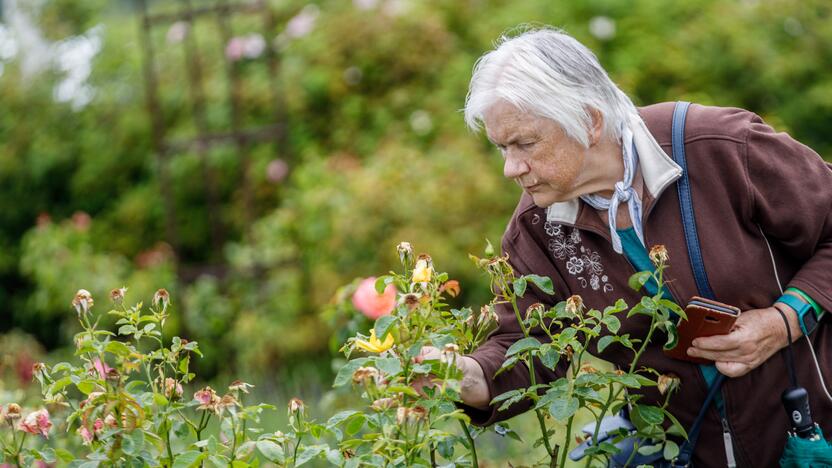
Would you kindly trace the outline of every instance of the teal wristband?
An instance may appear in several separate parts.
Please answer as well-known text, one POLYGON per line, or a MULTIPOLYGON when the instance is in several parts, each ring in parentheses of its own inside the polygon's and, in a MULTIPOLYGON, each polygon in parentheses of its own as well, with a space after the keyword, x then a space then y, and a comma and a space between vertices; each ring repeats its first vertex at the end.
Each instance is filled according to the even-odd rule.
POLYGON ((814 329, 817 325, 817 318, 814 309, 811 304, 804 302, 791 294, 783 294, 776 302, 783 303, 796 311, 799 324, 804 336, 808 336, 814 329))

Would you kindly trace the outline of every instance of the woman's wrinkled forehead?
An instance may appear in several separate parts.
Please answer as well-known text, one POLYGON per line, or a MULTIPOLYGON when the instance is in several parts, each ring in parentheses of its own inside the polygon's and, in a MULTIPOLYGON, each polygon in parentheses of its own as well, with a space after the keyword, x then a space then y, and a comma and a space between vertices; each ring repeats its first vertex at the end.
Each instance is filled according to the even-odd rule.
POLYGON ((493 142, 498 143, 508 141, 516 136, 524 136, 544 130, 560 128, 557 124, 549 119, 535 115, 512 104, 501 100, 490 107, 484 112, 483 120, 488 138, 493 142))

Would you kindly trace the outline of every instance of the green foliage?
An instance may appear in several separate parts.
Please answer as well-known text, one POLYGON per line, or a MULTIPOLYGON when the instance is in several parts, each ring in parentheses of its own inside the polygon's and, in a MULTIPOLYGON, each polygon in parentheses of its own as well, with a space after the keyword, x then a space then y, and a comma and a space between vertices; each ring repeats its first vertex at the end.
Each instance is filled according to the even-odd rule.
MULTIPOLYGON (((262 373, 303 356, 324 353, 334 330, 324 332, 316 313, 330 303, 336 285, 388 268, 396 258, 377 248, 408 238, 447 261, 448 272, 467 286, 457 302, 485 303, 489 286, 452 253, 475 250, 483 237, 499 239, 519 191, 501 178, 499 158, 486 141, 467 132, 460 117, 472 65, 503 31, 530 20, 560 26, 593 49, 616 82, 640 104, 679 99, 749 108, 826 156, 832 149, 827 129, 832 116, 832 79, 825 68, 832 54, 832 30, 826 26, 829 10, 823 0, 731 3, 713 0, 552 2, 547 0, 466 2, 442 0, 400 2, 406 10, 398 13, 387 0, 367 11, 342 0, 321 0, 313 29, 304 36, 280 42, 277 84, 270 82, 264 57, 240 61, 242 121, 246 126, 272 123, 276 101, 286 126, 285 141, 251 145, 249 172, 253 204, 247 205, 242 186, 243 165, 232 146, 217 147, 207 154, 209 166, 219 175, 210 187, 198 154, 186 151, 170 153, 167 182, 160 179, 146 106, 138 25, 132 3, 95 0, 24 2, 46 38, 55 42, 102 24, 102 51, 95 57, 89 83, 96 90, 91 104, 79 109, 53 99, 54 86, 64 77, 59 70, 23 77, 20 58, 3 63, 0 87, 0 282, 0 313, 12 319, 2 327, 20 327, 52 347, 68 344, 71 332, 38 325, 61 314, 64 296, 80 283, 94 285, 96 295, 126 283, 143 294, 159 286, 146 279, 159 272, 140 260, 157 251, 169 228, 177 232, 176 258, 183 283, 175 286, 169 262, 163 282, 180 291, 183 315, 207 319, 181 331, 206 343, 205 371, 218 373, 220 358, 241 371, 262 373), (48 213, 57 227, 79 210, 89 214, 93 221, 84 241, 90 250, 84 254, 62 229, 37 230, 37 216, 48 213), (68 250, 95 272, 98 279, 60 285, 55 278, 66 278, 65 258, 47 256, 68 250), (276 184, 267 178, 267 165, 277 157, 288 162, 290 177, 276 184), (224 245, 214 246, 208 220, 213 216, 224 224, 224 245), (162 190, 169 190, 178 219, 166 226, 162 190), (591 28, 601 17, 613 21, 614 31, 605 35, 591 28), (216 192, 220 205, 213 211, 205 200, 209 187, 216 192)), ((162 120, 170 138, 189 138, 195 133, 182 43, 168 42, 166 26, 154 30, 162 120)), ((199 21, 193 30, 202 54, 207 126, 213 131, 230 129, 226 78, 216 21, 199 21)), ((260 31, 269 45, 306 2, 270 2, 277 23, 267 32, 256 18, 235 17, 231 24, 236 36, 260 31)), ((158 12, 168 2, 150 2, 158 12)))

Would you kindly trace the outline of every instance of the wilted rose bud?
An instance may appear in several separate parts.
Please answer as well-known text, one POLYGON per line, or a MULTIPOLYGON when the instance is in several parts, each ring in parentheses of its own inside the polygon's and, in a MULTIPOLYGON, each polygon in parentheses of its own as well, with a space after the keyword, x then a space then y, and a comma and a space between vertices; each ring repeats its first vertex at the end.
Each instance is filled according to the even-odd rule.
POLYGON ((399 401, 395 398, 382 398, 376 400, 371 404, 370 408, 374 410, 380 412, 393 407, 397 405, 399 401))
POLYGON ((82 425, 77 431, 81 437, 83 445, 88 445, 92 442, 94 437, 93 434, 86 426, 82 425))
POLYGON ((94 433, 99 434, 101 433, 103 429, 105 424, 104 423, 100 418, 98 418, 94 421, 93 428, 94 433))
POLYGON ((451 343, 447 343, 443 348, 440 354, 440 362, 444 364, 452 364, 456 362, 458 358, 459 348, 457 344, 451 343))
POLYGON ((127 289, 126 287, 121 287, 123 288, 118 288, 111 290, 110 294, 110 298, 113 303, 117 304, 121 304, 124 300, 127 289))
POLYGON ((580 368, 580 372, 586 373, 590 374, 599 372, 598 371, 598 370, 591 365, 589 364, 585 364, 580 368))
POLYGON ((204 410, 211 411, 215 413, 219 413, 219 405, 221 401, 220 398, 210 386, 207 386, 202 389, 194 393, 194 399, 201 403, 198 407, 199 410, 204 410))
POLYGON ((353 374, 352 379, 355 384, 364 385, 372 383, 378 382, 380 378, 380 372, 374 367, 359 367, 353 374))
POLYGON ((680 384, 680 379, 676 374, 671 373, 669 374, 663 374, 658 377, 657 382, 657 387, 661 395, 677 390, 680 384))
POLYGON ((404 425, 407 420, 407 418, 409 414, 409 408, 402 406, 401 406, 397 408, 396 416, 396 420, 398 425, 404 425))
POLYGON ((449 296, 453 297, 457 297, 461 290, 458 280, 450 280, 442 284, 440 288, 440 292, 447 292, 449 296))
POLYGON ((45 370, 45 364, 42 362, 35 362, 37 363, 33 364, 32 369, 33 374, 37 375, 45 370))
POLYGON ((41 435, 48 438, 48 432, 52 426, 48 411, 45 408, 40 410, 36 411, 29 414, 20 422, 19 427, 21 431, 36 435, 41 435))
POLYGON ((397 247, 397 251, 401 262, 404 266, 408 266, 412 263, 413 257, 413 250, 411 244, 408 242, 400 242, 397 247))
POLYGON ((120 373, 117 369, 113 368, 109 368, 106 373, 106 380, 107 380, 113 384, 116 385, 118 384, 121 378, 121 374, 120 373))
POLYGON ((661 244, 658 244, 653 246, 650 250, 649 255, 650 260, 657 266, 663 265, 669 260, 669 256, 665 246, 661 244))
POLYGON ((220 411, 224 409, 235 409, 233 408, 240 405, 235 398, 231 394, 227 394, 222 397, 218 406, 220 411))
POLYGON ((535 303, 527 308, 526 312, 525 319, 528 320, 532 318, 537 318, 542 317, 542 315, 545 310, 545 306, 540 303, 535 303))
POLYGON ((13 421, 21 418, 21 409, 19 405, 15 403, 11 403, 7 405, 7 407, 4 416, 7 421, 13 421))
POLYGON ((247 383, 243 382, 240 380, 234 380, 229 386, 229 391, 241 391, 247 394, 249 393, 248 389, 254 387, 254 385, 247 383))
POLYGON ((303 401, 298 398, 292 398, 289 403, 288 407, 290 414, 303 413, 305 407, 303 401))
POLYGON ((566 312, 570 314, 575 315, 579 314, 583 308, 583 301, 580 295, 572 295, 567 299, 566 304, 566 312))
POLYGON ((168 291, 163 288, 157 290, 153 298, 153 302, 158 309, 166 310, 170 302, 170 297, 168 291))
POLYGON ((88 312, 94 304, 93 298, 90 292, 84 289, 79 289, 76 293, 71 305, 75 308, 78 315, 80 317, 88 312))

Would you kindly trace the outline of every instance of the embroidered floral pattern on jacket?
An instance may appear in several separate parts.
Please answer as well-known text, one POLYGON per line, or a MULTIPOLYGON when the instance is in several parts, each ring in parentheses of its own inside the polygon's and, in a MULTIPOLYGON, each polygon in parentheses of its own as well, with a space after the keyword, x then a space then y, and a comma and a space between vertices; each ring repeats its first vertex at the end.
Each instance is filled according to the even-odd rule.
POLYGON ((606 293, 614 290, 613 286, 608 281, 608 276, 604 274, 604 268, 599 253, 586 248, 581 245, 580 230, 573 228, 567 234, 564 225, 556 224, 548 221, 543 224, 547 235, 551 237, 548 244, 548 248, 554 259, 564 261, 566 270, 570 275, 574 276, 582 288, 590 288, 594 290, 601 290, 606 293))

